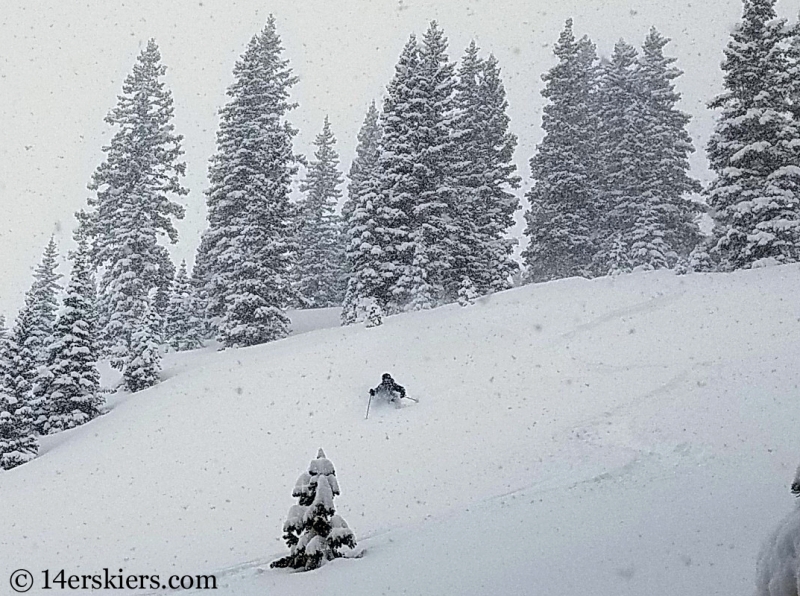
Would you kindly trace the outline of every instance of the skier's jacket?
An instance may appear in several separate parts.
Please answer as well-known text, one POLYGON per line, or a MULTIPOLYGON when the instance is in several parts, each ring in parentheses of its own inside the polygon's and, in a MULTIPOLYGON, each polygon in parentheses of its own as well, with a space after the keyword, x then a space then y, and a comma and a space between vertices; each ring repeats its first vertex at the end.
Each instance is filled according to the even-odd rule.
POLYGON ((387 395, 392 399, 398 397, 394 394, 399 394, 399 398, 404 398, 406 394, 404 387, 398 385, 390 375, 386 374, 382 377, 382 382, 375 388, 370 390, 370 395, 383 394, 387 395))

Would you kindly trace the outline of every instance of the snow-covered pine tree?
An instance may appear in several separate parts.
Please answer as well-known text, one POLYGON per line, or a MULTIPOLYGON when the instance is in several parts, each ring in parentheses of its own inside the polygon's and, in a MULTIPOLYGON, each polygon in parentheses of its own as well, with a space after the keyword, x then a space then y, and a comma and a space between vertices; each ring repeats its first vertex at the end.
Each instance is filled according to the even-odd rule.
POLYGON ((409 277, 414 255, 412 233, 416 225, 412 210, 418 202, 420 184, 415 167, 420 162, 421 126, 424 116, 425 99, 422 94, 419 47, 416 36, 412 34, 402 51, 395 69, 395 74, 388 86, 380 118, 382 132, 381 149, 378 166, 381 177, 379 195, 362 203, 364 221, 368 222, 364 231, 372 235, 365 240, 359 250, 363 256, 367 250, 371 253, 370 263, 375 272, 369 279, 377 283, 371 289, 373 296, 388 315, 398 312, 411 300, 408 285, 399 287, 400 277, 409 277))
POLYGON ((466 307, 474 303, 479 296, 471 279, 467 276, 465 276, 459 289, 458 300, 459 305, 466 307))
POLYGON ((271 563, 271 567, 311 570, 319 567, 327 561, 342 557, 341 549, 346 546, 354 549, 356 545, 355 535, 341 516, 335 513, 333 498, 341 493, 333 465, 326 457, 324 451, 320 449, 315 460, 310 463, 308 470, 298 478, 292 496, 298 498, 298 504, 291 507, 287 520, 283 525, 284 538, 290 549, 289 555, 271 563))
POLYGON ((776 17, 775 0, 745 0, 742 20, 731 35, 722 65, 725 91, 710 102, 709 108, 722 110, 707 148, 710 166, 717 176, 705 193, 715 221, 711 254, 722 270, 747 268, 764 264, 797 262, 800 258, 800 124, 793 114, 791 77, 787 77, 791 64, 786 51, 786 21, 776 17))
POLYGON ((209 254, 208 229, 201 236, 200 242, 196 251, 190 279, 193 294, 195 301, 195 309, 200 321, 199 327, 202 339, 209 340, 216 336, 219 325, 221 312, 212 312, 212 304, 209 298, 209 292, 211 276, 211 265, 209 254))
POLYGON ((289 199, 292 177, 297 171, 297 158, 292 151, 292 140, 296 132, 285 119, 287 112, 296 106, 289 102, 289 90, 297 81, 286 60, 280 58, 283 51, 271 14, 264 29, 253 37, 234 69, 235 81, 227 91, 230 101, 220 110, 220 125, 217 135, 217 152, 211 159, 207 197, 209 226, 203 238, 206 313, 208 320, 217 321, 219 337, 226 347, 254 345, 286 337, 290 322, 283 309, 293 300, 290 271, 296 248, 292 218, 293 209, 289 199))
MULTIPOLYGON (((650 208, 644 206, 645 179, 648 162, 644 160, 647 150, 648 138, 642 134, 647 122, 638 75, 637 51, 634 47, 621 40, 615 46, 611 60, 603 68, 602 78, 597 95, 598 133, 597 159, 600 163, 600 204, 601 210, 596 234, 595 271, 601 274, 627 272, 639 264, 634 257, 634 244, 642 241, 635 224, 643 209, 650 215, 650 208)), ((657 250, 662 256, 666 249, 655 234, 649 239, 658 244, 657 250)))
POLYGON ((159 315, 166 321, 166 313, 169 306, 169 302, 175 277, 177 273, 175 266, 171 259, 168 250, 162 246, 157 246, 161 254, 158 279, 156 281, 156 291, 153 300, 153 305, 159 315))
POLYGON ((474 282, 477 293, 482 294, 509 289, 512 285, 511 278, 519 271, 519 264, 511 257, 518 241, 507 234, 514 223, 514 213, 521 208, 519 200, 510 190, 520 187, 520 178, 515 174, 516 166, 513 162, 513 155, 517 142, 516 136, 508 131, 510 120, 506 112, 508 104, 498 62, 491 53, 484 63, 481 81, 478 88, 482 117, 478 122, 484 147, 483 156, 483 182, 478 191, 481 207, 477 219, 478 232, 483 244, 482 269, 474 282))
MULTIPOLYGON (((457 186, 455 167, 457 147, 452 134, 452 125, 455 114, 455 93, 456 79, 454 67, 447 54, 448 40, 434 20, 424 35, 418 50, 417 76, 410 79, 416 83, 409 112, 401 115, 410 134, 405 138, 410 144, 408 154, 414 158, 410 164, 395 164, 411 170, 412 188, 402 189, 410 194, 411 202, 403 204, 409 219, 410 262, 394 290, 397 297, 408 300, 405 308, 414 310, 430 308, 442 303, 456 301, 460 280, 451 277, 454 256, 461 250, 456 233, 455 216, 457 186)), ((394 161, 405 159, 405 155, 395 155, 387 143, 391 138, 388 123, 384 125, 384 150, 394 161)), ((388 193, 395 191, 392 181, 389 177, 388 193)))
POLYGON ((349 172, 348 198, 342 209, 345 231, 347 282, 341 317, 343 326, 359 321, 359 304, 365 299, 382 300, 385 305, 388 296, 388 290, 381 272, 386 265, 382 248, 379 242, 383 237, 379 229, 379 222, 385 213, 378 210, 381 198, 381 176, 380 163, 382 130, 379 121, 378 111, 372 101, 359 134, 356 154, 349 172))
POLYGON ((185 260, 182 260, 178 272, 174 280, 170 295, 164 323, 164 341, 172 349, 176 351, 194 350, 202 347, 202 325, 194 295, 195 290, 190 281, 185 260))
POLYGON ((97 367, 98 352, 96 344, 97 318, 95 310, 96 292, 87 240, 79 233, 76 238, 78 245, 77 250, 72 253, 72 269, 64 300, 64 307, 56 322, 53 341, 50 346, 46 366, 41 367, 34 390, 34 395, 47 403, 47 419, 43 424, 37 423, 42 434, 50 434, 80 425, 98 416, 104 401, 99 385, 100 377, 97 367))
MULTIPOLYGON (((34 326, 32 322, 33 317, 29 309, 23 308, 18 314, 14 326, 8 336, 4 348, 5 352, 3 376, 0 382, 13 400, 12 404, 17 408, 25 408, 24 412, 28 422, 32 424, 34 420, 34 409, 32 403, 33 398, 32 393, 33 383, 39 366, 33 353, 27 345, 26 339, 31 336, 31 330, 34 326)), ((43 407, 39 403, 36 407, 43 407)))
MULTIPOLYGON (((452 206, 454 240, 457 250, 453 250, 448 277, 463 279, 469 277, 479 278, 484 264, 483 254, 486 248, 483 244, 478 229, 478 218, 483 216, 479 193, 484 181, 483 155, 485 150, 481 118, 485 116, 481 110, 484 99, 480 96, 479 87, 482 83, 484 62, 479 56, 479 48, 473 40, 465 51, 458 69, 454 99, 455 108, 452 120, 452 136, 457 148, 452 168, 459 199, 452 206)), ((459 288, 459 302, 461 299, 461 288, 459 288)))
POLYGON ((541 94, 550 101, 544 108, 542 125, 545 135, 530 163, 534 183, 527 195, 531 208, 525 215, 527 225, 525 231, 531 242, 523 253, 530 280, 536 282, 573 276, 591 276, 593 269, 593 258, 597 249, 594 237, 598 217, 596 164, 598 159, 596 141, 597 124, 593 98, 597 78, 595 47, 587 37, 575 40, 572 19, 568 19, 554 50, 559 62, 541 78, 547 83, 541 94))
POLYGON ((17 361, 19 350, 12 334, 7 332, 3 326, 0 336, 0 469, 10 469, 28 461, 38 454, 38 443, 34 435, 32 426, 33 412, 28 402, 29 383, 23 387, 19 387, 19 378, 15 370, 19 368, 17 361), (22 399, 17 397, 20 393, 24 394, 22 399))
POLYGON ((352 162, 348 175, 347 198, 342 206, 341 217, 347 223, 351 218, 358 198, 361 194, 366 182, 370 181, 376 177, 376 168, 380 154, 380 144, 382 136, 382 131, 379 121, 379 113, 373 100, 369 106, 357 138, 356 154, 352 162))
POLYGON ((22 341, 33 355, 37 366, 45 361, 48 355, 47 349, 51 341, 58 308, 58 293, 61 289, 57 281, 63 276, 57 273, 58 261, 58 252, 55 240, 51 237, 44 251, 42 260, 35 270, 33 283, 26 295, 24 308, 29 314, 29 325, 26 329, 26 336, 17 336, 17 341, 22 341))
POLYGON ((514 223, 513 214, 519 207, 519 201, 508 189, 518 188, 520 181, 514 174, 516 167, 512 162, 516 137, 508 131, 507 103, 498 65, 493 55, 484 61, 479 58, 477 45, 473 41, 465 52, 458 73, 455 100, 456 109, 453 126, 457 149, 454 168, 459 197, 453 208, 455 243, 449 275, 453 280, 469 277, 475 290, 480 295, 510 288, 511 277, 518 269, 518 264, 510 257, 517 240, 504 237, 506 232, 514 223))
POLYGON ((788 66, 786 73, 786 81, 788 85, 790 102, 791 108, 795 123, 800 123, 800 15, 797 21, 790 28, 787 34, 788 44, 787 54, 788 66))
POLYGON ((106 117, 106 123, 118 128, 109 145, 103 148, 106 158, 95 171, 89 187, 96 194, 87 201, 94 210, 82 217, 82 223, 92 236, 95 265, 104 269, 99 284, 99 311, 104 347, 108 351, 113 366, 120 368, 131 359, 132 336, 153 288, 167 288, 174 270, 164 247, 157 242, 165 234, 173 244, 178 240, 172 218, 182 218, 185 210, 172 199, 188 193, 178 180, 185 173, 185 164, 180 161, 182 136, 174 133, 172 96, 162 80, 165 71, 156 42, 151 39, 138 57, 131 74, 126 77, 117 104, 106 117))
POLYGON ((54 327, 58 305, 57 292, 61 289, 57 282, 62 276, 57 273, 58 259, 57 247, 52 236, 45 249, 42 260, 35 270, 33 282, 25 297, 25 303, 18 315, 13 331, 14 346, 10 364, 12 368, 14 380, 9 382, 8 388, 12 395, 21 402, 26 402, 31 409, 36 431, 41 433, 43 424, 47 418, 48 404, 40 397, 34 397, 31 392, 39 368, 46 363, 48 356, 48 349, 53 340, 54 327))
POLYGON ((304 196, 297 209, 298 218, 297 231, 298 254, 293 272, 295 290, 304 305, 311 308, 320 308, 340 305, 343 299, 344 255, 340 217, 335 213, 341 194, 339 187, 344 180, 339 168, 339 156, 335 149, 336 140, 331 130, 329 121, 326 115, 322 131, 315 138, 315 159, 309 162, 305 180, 301 183, 300 190, 304 196))
POLYGON ((125 388, 131 392, 141 391, 158 383, 161 369, 161 358, 160 347, 163 342, 160 334, 163 324, 163 320, 152 305, 152 299, 147 299, 144 303, 144 308, 132 334, 128 358, 124 365, 123 378, 125 388))
POLYGON ((642 168, 643 190, 633 227, 629 234, 632 265, 655 269, 675 266, 679 259, 686 259, 701 239, 697 220, 701 210, 699 204, 691 200, 689 194, 701 192, 701 184, 688 176, 689 166, 688 155, 694 151, 691 138, 686 130, 691 117, 675 108, 681 96, 675 91, 673 81, 683 73, 672 65, 676 59, 663 56, 663 48, 670 40, 663 37, 653 26, 645 40, 638 62, 637 78, 640 86, 643 123, 639 133, 647 140, 638 159, 645 164, 642 168))
POLYGON ((383 311, 379 303, 373 299, 368 298, 363 300, 360 305, 361 308, 364 313, 365 327, 372 328, 382 325, 383 321, 383 311))
POLYGON ((38 450, 38 442, 32 431, 30 424, 19 412, 13 397, 0 384, 0 469, 8 470, 27 462, 36 457, 38 450))

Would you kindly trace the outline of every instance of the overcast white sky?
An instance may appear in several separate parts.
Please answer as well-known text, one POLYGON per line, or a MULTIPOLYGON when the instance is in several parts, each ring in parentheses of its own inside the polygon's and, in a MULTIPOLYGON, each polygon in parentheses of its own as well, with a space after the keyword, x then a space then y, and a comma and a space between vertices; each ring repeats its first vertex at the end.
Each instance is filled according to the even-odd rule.
MULTIPOLYGON (((450 39, 451 58, 458 59, 471 39, 498 57, 508 93, 512 130, 519 138, 516 160, 528 189, 528 160, 540 138, 541 74, 553 65, 552 46, 568 17, 574 17, 576 33, 589 35, 606 55, 620 36, 639 45, 652 24, 674 40, 667 50, 687 73, 678 82, 685 99, 683 108, 695 117, 691 129, 698 150, 694 162, 696 175, 707 178, 703 150, 713 120, 704 105, 720 88, 722 50, 741 11, 740 0, 541 0, 301 0, 130 0, 0 0, 0 314, 15 315, 48 237, 54 232, 63 249, 71 243, 72 214, 85 204, 87 182, 103 156, 100 148, 113 132, 103 121, 142 45, 151 36, 158 41, 174 98, 177 130, 184 135, 190 195, 184 199, 188 217, 180 224, 181 240, 172 250, 174 257, 191 259, 205 223, 204 191, 207 159, 213 152, 218 109, 223 105, 233 65, 251 36, 262 27, 269 13, 274 13, 291 65, 300 79, 293 96, 300 105, 290 119, 300 130, 296 149, 306 154, 327 113, 337 138, 344 172, 349 168, 357 133, 370 100, 380 100, 402 46, 411 32, 422 33, 430 20, 437 19, 450 39)), ((785 0, 779 10, 790 11, 785 0)))

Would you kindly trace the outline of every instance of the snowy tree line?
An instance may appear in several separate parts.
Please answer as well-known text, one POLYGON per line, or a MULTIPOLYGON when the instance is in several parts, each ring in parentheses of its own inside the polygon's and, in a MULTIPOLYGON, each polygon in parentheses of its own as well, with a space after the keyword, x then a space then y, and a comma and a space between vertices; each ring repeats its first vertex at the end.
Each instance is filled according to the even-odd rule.
MULTIPOLYGON (((290 328, 285 309, 342 305, 342 324, 380 325, 383 316, 455 302, 466 305, 482 295, 509 288, 521 269, 513 255, 518 240, 508 235, 521 204, 514 192, 521 185, 512 160, 515 144, 499 62, 471 43, 457 64, 449 59, 447 37, 434 21, 420 39, 412 34, 402 50, 381 106, 370 105, 362 125, 341 211, 343 179, 332 126, 326 117, 309 160, 294 152, 290 91, 297 80, 284 53, 272 16, 235 63, 227 104, 222 109, 206 195, 208 218, 191 273, 183 262, 177 270, 164 243, 179 240, 174 221, 184 216, 182 138, 173 128, 173 99, 163 80, 165 68, 153 39, 139 55, 106 122, 116 130, 91 181, 87 209, 79 213, 70 279, 61 299, 55 242, 49 244, 13 328, 0 332, 0 456, 3 468, 12 467, 36 455, 36 435, 72 427, 97 416, 103 406, 96 361, 106 359, 121 372, 125 389, 135 392, 157 383, 163 349, 190 350, 213 338, 224 347, 250 346, 286 337, 290 328), (299 200, 292 200, 292 185, 303 165, 299 200)), ((577 275, 589 277, 646 269, 729 270, 800 260, 800 24, 776 18, 775 0, 744 0, 744 14, 725 51, 723 93, 708 105, 721 111, 707 154, 716 179, 704 190, 689 174, 688 156, 694 151, 675 83, 682 73, 663 51, 669 40, 652 28, 639 51, 621 39, 609 59, 599 60, 591 39, 576 37, 569 19, 554 48, 557 63, 544 75, 544 137, 530 161, 532 180, 525 217, 528 245, 522 253, 524 280, 537 282, 577 275), (697 218, 706 210, 715 223, 711 237, 701 236, 697 218)))

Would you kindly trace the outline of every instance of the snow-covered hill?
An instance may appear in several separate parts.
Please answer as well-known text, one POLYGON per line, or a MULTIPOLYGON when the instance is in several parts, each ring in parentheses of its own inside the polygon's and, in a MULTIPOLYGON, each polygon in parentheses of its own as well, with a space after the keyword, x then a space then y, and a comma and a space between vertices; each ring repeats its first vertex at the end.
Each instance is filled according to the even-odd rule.
MULTIPOLYGON (((739 273, 677 276, 665 271, 591 280, 574 279, 525 287, 489 297, 468 308, 453 306, 386 319, 384 326, 319 329, 251 349, 186 354, 173 360, 158 387, 117 400, 111 412, 84 427, 45 439, 41 458, 0 476, 0 575, 25 567, 33 572, 38 594, 44 569, 93 574, 106 568, 128 574, 217 573, 220 594, 248 595, 325 593, 329 595, 428 594, 669 595, 750 594, 754 587, 756 552, 772 528, 794 507, 788 487, 799 459, 800 415, 800 266, 785 266, 739 273), (335 465, 342 491, 336 507, 356 532, 363 558, 336 561, 315 572, 301 574, 269 569, 268 563, 286 551, 280 534, 294 482, 321 446, 335 465), (398 409, 377 403, 365 421, 366 392, 388 370, 421 402, 398 409)), ((318 327, 331 318, 328 312, 307 327, 318 327)))

